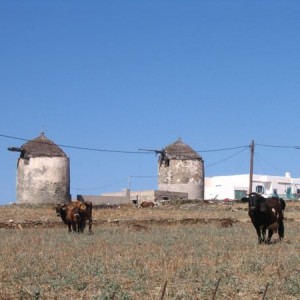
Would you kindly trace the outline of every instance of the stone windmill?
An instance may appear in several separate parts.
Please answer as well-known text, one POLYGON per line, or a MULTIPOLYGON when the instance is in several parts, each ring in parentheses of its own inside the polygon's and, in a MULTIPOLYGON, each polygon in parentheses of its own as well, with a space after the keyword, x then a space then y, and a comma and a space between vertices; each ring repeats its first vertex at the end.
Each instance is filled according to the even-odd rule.
POLYGON ((41 135, 34 139, 26 143, 19 148, 15 147, 8 148, 8 150, 20 152, 20 156, 17 163, 17 204, 34 204, 65 203, 71 201, 70 188, 70 166, 69 159, 62 149, 56 145, 53 141, 49 140, 42 132, 41 135))
POLYGON ((165 190, 175 192, 183 192, 188 193, 188 199, 204 199, 204 162, 200 155, 189 146, 184 143, 180 138, 177 141, 169 145, 159 152, 160 153, 158 163, 158 190, 165 190))

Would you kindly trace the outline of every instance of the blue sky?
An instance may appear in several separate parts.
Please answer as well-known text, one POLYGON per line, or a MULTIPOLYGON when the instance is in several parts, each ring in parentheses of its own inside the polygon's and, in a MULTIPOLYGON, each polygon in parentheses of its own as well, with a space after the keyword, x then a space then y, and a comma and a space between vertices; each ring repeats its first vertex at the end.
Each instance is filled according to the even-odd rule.
MULTIPOLYGON (((0 0, 0 97, 1 101, 0 136, 0 204, 14 202, 16 195, 16 166, 18 154, 7 151, 9 146, 20 146, 25 142, 7 136, 32 140, 44 131, 46 136, 59 145, 134 152, 141 148, 161 149, 180 138, 204 158, 206 176, 241 174, 249 172, 250 148, 236 148, 250 145, 252 140, 256 142, 254 168, 255 174, 283 175, 287 170, 295 177, 300 177, 300 151, 294 148, 300 145, 298 134, 299 125, 300 65, 300 1, 215 1, 170 0, 136 1, 75 1, 29 1, 0 0)), ((71 192, 74 198, 78 194, 98 194, 127 188, 130 175, 132 189, 157 189, 157 157, 153 154, 92 151, 62 147, 71 160, 71 192)))

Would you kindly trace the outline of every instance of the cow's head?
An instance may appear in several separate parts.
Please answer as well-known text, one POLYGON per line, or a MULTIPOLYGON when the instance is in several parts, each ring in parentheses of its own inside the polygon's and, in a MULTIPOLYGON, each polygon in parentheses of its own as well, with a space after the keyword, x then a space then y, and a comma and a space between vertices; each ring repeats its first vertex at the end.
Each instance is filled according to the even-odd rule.
POLYGON ((265 198, 259 194, 255 193, 251 193, 249 196, 248 200, 249 206, 249 213, 252 212, 259 212, 257 211, 263 212, 267 209, 266 208, 265 198))
POLYGON ((58 216, 62 216, 66 214, 67 207, 66 204, 57 204, 55 208, 57 216, 60 217, 58 216))
POLYGON ((258 210, 259 206, 259 199, 258 194, 254 193, 251 193, 249 196, 248 201, 249 207, 249 211, 254 211, 258 210))
POLYGON ((63 205, 59 204, 58 203, 55 207, 55 209, 57 216, 60 216, 61 214, 61 210, 63 205))
POLYGON ((81 213, 86 213, 87 209, 87 207, 85 203, 80 203, 78 207, 78 212, 81 213))

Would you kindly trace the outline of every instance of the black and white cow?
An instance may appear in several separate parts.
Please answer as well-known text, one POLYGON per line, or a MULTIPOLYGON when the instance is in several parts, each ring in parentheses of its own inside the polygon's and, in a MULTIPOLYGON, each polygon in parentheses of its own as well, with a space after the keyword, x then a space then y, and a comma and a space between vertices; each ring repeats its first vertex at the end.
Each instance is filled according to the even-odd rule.
POLYGON ((248 198, 243 198, 242 201, 244 202, 248 202, 249 205, 248 214, 256 230, 258 238, 259 243, 270 243, 272 236, 274 232, 278 232, 279 238, 281 241, 284 237, 284 226, 283 222, 284 216, 283 212, 285 208, 285 201, 281 198, 265 198, 261 195, 256 193, 251 193, 248 198), (266 238, 266 232, 268 229, 268 235, 266 238))

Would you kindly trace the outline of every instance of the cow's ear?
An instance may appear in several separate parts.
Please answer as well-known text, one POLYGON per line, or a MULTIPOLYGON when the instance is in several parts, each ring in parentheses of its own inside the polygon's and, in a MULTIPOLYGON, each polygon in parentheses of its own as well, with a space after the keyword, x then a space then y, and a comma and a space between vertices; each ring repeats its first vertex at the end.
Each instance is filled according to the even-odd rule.
POLYGON ((79 210, 80 209, 82 211, 86 210, 87 208, 86 204, 84 203, 80 204, 79 210))
POLYGON ((245 197, 243 197, 242 199, 241 197, 241 202, 245 203, 248 202, 249 202, 249 198, 245 197))

